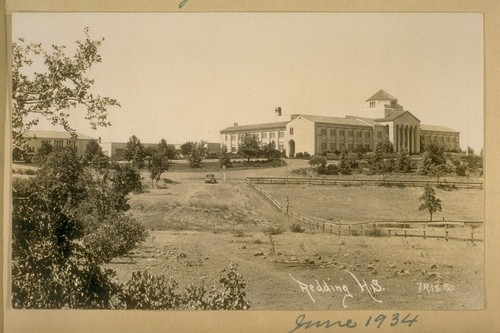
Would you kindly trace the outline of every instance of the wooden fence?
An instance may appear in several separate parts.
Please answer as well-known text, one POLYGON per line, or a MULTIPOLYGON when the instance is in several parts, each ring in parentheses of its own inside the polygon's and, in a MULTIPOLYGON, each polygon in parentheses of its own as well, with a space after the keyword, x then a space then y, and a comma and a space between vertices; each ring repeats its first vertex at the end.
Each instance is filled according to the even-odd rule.
POLYGON ((253 179, 272 179, 274 180, 282 178, 252 178, 245 178, 246 184, 259 194, 282 214, 295 219, 301 222, 310 229, 339 235, 346 235, 359 236, 363 235, 380 236, 384 235, 391 236, 431 238, 439 238, 447 240, 483 241, 484 237, 483 221, 462 221, 454 220, 430 222, 424 221, 338 221, 334 222, 318 218, 308 217, 297 213, 290 210, 272 197, 253 183, 253 179))
POLYGON ((355 186, 372 185, 383 186, 404 186, 423 187, 428 184, 434 186, 441 186, 450 188, 473 189, 483 189, 483 182, 467 182, 438 180, 413 180, 409 179, 401 180, 365 179, 326 178, 298 177, 248 177, 247 180, 254 184, 284 184, 297 185, 301 184, 320 185, 334 185, 355 186))

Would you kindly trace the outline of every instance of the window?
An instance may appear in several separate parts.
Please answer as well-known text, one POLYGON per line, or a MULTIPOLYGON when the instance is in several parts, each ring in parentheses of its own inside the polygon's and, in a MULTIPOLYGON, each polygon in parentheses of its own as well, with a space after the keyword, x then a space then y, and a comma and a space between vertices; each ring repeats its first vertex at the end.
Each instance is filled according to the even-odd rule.
POLYGON ((238 152, 236 151, 236 147, 234 146, 231 147, 231 152, 234 153, 238 152))
POLYGON ((330 150, 331 152, 335 152, 336 150, 336 144, 334 143, 330 143, 330 150))
POLYGON ((353 137, 353 131, 352 130, 348 130, 347 134, 348 132, 348 137, 353 137))
POLYGON ((377 133, 377 137, 378 139, 382 139, 382 131, 378 131, 377 133))
POLYGON ((344 143, 340 143, 339 145, 339 149, 342 150, 345 148, 345 144, 344 143))
POLYGON ((54 140, 54 147, 59 148, 63 148, 64 146, 64 140, 54 140))
POLYGON ((339 132, 339 136, 344 137, 345 135, 345 130, 344 129, 340 129, 339 132))
POLYGON ((348 145, 348 151, 352 151, 353 149, 353 145, 354 144, 350 143, 348 145))
POLYGON ((326 151, 327 144, 325 143, 327 142, 322 142, 321 145, 321 150, 322 152, 326 151))
POLYGON ((362 137, 362 132, 360 131, 357 132, 357 137, 360 138, 362 137))
POLYGON ((267 132, 263 132, 262 135, 262 139, 267 139, 267 135, 268 133, 267 132))
POLYGON ((279 144, 278 149, 280 152, 284 150, 284 144, 280 143, 282 144, 279 144))
POLYGON ((225 141, 228 141, 228 136, 229 135, 225 134, 225 141))
POLYGON ((375 106, 375 101, 370 101, 369 106, 371 107, 369 108, 374 108, 375 106))
POLYGON ((326 137, 326 128, 321 128, 320 130, 320 134, 321 136, 325 135, 326 137))
POLYGON ((365 141, 369 141, 370 137, 370 132, 365 132, 365 141))
POLYGON ((336 132, 335 129, 330 129, 330 136, 335 137, 336 136, 336 132))
POLYGON ((274 139, 276 137, 276 133, 275 132, 271 132, 269 137, 271 138, 269 139, 274 139))
POLYGON ((289 131, 291 136, 292 135, 294 134, 294 128, 292 127, 290 127, 289 131))
POLYGON ((279 138, 285 137, 284 136, 284 131, 279 131, 278 136, 279 134, 279 138))
POLYGON ((234 135, 231 135, 231 140, 234 141, 236 140, 236 135, 232 134, 234 135))

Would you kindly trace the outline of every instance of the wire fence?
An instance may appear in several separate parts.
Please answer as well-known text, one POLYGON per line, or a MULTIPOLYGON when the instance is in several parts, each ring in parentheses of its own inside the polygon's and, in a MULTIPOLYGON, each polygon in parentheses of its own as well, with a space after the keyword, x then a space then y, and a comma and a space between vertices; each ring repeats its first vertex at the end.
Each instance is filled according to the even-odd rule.
MULTIPOLYGON (((305 216, 295 212, 291 211, 288 207, 284 206, 270 195, 255 185, 254 180, 270 180, 285 179, 287 178, 261 177, 250 177, 245 179, 246 184, 260 195, 282 214, 299 221, 311 230, 320 231, 333 234, 342 235, 359 236, 365 235, 372 236, 392 236, 430 238, 438 238, 447 240, 459 240, 475 242, 484 240, 484 234, 483 221, 479 220, 472 221, 458 220, 436 221, 433 222, 427 221, 342 221, 334 222, 327 220, 305 216)), ((302 178, 290 178, 296 180, 302 178)), ((271 184, 264 182, 260 184, 271 184)))

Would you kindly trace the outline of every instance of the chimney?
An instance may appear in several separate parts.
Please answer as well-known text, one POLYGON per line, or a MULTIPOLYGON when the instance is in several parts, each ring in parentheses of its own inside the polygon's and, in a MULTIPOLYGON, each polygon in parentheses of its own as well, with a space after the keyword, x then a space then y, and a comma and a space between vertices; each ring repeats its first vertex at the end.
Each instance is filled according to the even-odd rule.
POLYGON ((237 127, 238 125, 238 123, 236 122, 234 122, 234 127, 237 127))
POLYGON ((275 111, 276 116, 279 116, 277 117, 281 116, 281 107, 277 107, 276 106, 275 111))

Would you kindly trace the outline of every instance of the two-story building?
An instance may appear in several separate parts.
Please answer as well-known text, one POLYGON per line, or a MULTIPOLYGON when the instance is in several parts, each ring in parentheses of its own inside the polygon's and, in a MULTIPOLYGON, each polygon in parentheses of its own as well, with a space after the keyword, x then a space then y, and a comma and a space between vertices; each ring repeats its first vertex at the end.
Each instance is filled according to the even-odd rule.
POLYGON ((448 150, 460 150, 459 132, 446 127, 421 124, 420 120, 409 111, 405 111, 396 98, 381 90, 366 100, 366 105, 362 112, 367 117, 349 116, 343 117, 323 116, 304 114, 294 114, 288 117, 281 116, 281 109, 276 107, 276 114, 278 121, 271 123, 247 125, 240 126, 236 123, 232 126, 221 130, 221 144, 226 146, 230 152, 237 153, 242 135, 254 134, 262 144, 274 141, 278 150, 282 152, 286 151, 287 156, 292 157, 299 152, 307 152, 311 154, 319 154, 344 150, 355 151, 361 148, 372 152, 378 144, 388 140, 393 143, 394 148, 397 153, 403 149, 413 154, 423 152, 424 145, 430 142, 436 142, 444 146, 448 150))

